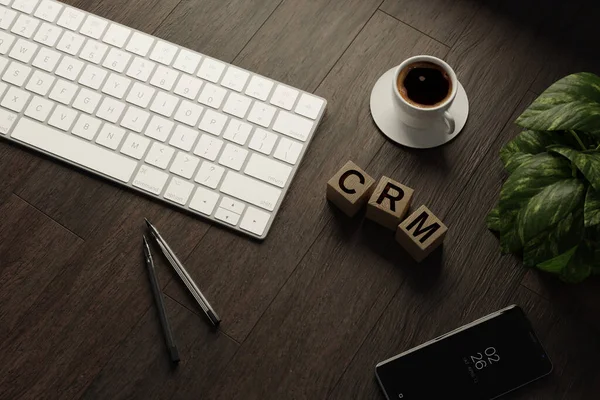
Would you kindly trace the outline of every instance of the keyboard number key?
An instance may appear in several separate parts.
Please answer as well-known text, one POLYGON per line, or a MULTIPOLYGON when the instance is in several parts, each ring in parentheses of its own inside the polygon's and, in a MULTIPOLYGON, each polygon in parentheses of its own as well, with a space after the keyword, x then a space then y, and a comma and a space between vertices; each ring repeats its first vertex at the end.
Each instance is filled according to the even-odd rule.
POLYGON ((221 85, 228 88, 236 91, 241 92, 245 85, 250 75, 249 73, 241 69, 237 68, 233 66, 229 66, 221 82, 221 85))
POLYGON ((173 177, 170 182, 164 194, 164 198, 171 200, 179 204, 184 205, 186 204, 189 197, 193 191, 194 185, 177 177, 173 177))
POLYGON ((199 212, 206 215, 211 215, 220 196, 216 193, 207 189, 201 187, 197 187, 196 191, 189 205, 190 208, 199 212))
POLYGON ((88 15, 80 30, 80 33, 86 36, 90 37, 94 39, 99 39, 102 35, 105 29, 108 24, 108 22, 98 17, 92 15, 88 15))
POLYGON ((240 224, 240 228, 247 231, 251 232, 259 236, 262 236, 265 230, 271 216, 269 213, 265 212, 253 207, 249 206, 246 211, 244 215, 240 224))
POLYGON ((176 70, 159 65, 152 77, 150 81, 152 85, 160 88, 167 91, 170 91, 174 84, 179 74, 176 70))
POLYGON ((122 73, 127 65, 131 57, 129 53, 124 52, 124 51, 113 48, 111 48, 109 52, 102 65, 105 67, 117 72, 122 73))
POLYGON ((291 110, 299 94, 299 91, 284 85, 278 84, 271 98, 270 103, 285 109, 287 110, 291 110))
POLYGON ((24 37, 30 38, 37 27, 40 21, 36 19, 23 14, 21 14, 13 26, 11 32, 24 37))
POLYGON ((156 64, 153 62, 143 59, 139 57, 135 57, 133 61, 128 69, 126 74, 130 77, 145 82, 147 81, 154 68, 156 64))
POLYGON ((56 48, 71 55, 74 55, 78 53, 84 42, 86 40, 84 36, 78 34, 73 32, 68 31, 63 34, 56 48))
POLYGON ((97 64, 99 63, 108 49, 108 46, 103 43, 92 40, 88 40, 81 52, 79 57, 87 61, 97 64))
POLYGON ((303 145, 295 141, 285 138, 281 138, 276 150, 275 149, 274 157, 278 159, 286 162, 293 165, 297 162, 303 147, 303 145))
POLYGON ((11 24, 17 15, 17 12, 8 8, 4 7, 0 7, 0 29, 6 30, 11 24))
POLYGON ((201 88, 203 83, 200 79, 186 75, 182 75, 177 84, 174 90, 174 93, 187 98, 191 100, 195 100, 201 88))
POLYGON ((135 186, 156 195, 160 194, 169 176, 167 173, 161 171, 146 165, 142 165, 133 181, 133 186, 135 186))
POLYGON ((39 43, 43 44, 50 47, 53 47, 58 39, 63 30, 60 28, 46 22, 45 21, 35 35, 34 40, 39 43))
POLYGON ((270 93, 273 86, 273 82, 262 77, 254 75, 252 78, 245 92, 248 95, 262 101, 266 101, 270 93))
POLYGON ((198 101, 202 104, 209 106, 216 109, 220 108, 221 104, 227 93, 227 90, 219 86, 207 83, 204 87, 198 101))
POLYGON ((199 169, 195 179, 196 182, 213 189, 216 189, 225 171, 224 167, 211 163, 207 162, 203 162, 199 169))
POLYGON ((218 82, 218 81, 222 74, 225 68, 225 64, 219 61, 209 58, 205 58, 205 59, 200 68, 197 75, 201 78, 209 81, 214 83, 218 82))

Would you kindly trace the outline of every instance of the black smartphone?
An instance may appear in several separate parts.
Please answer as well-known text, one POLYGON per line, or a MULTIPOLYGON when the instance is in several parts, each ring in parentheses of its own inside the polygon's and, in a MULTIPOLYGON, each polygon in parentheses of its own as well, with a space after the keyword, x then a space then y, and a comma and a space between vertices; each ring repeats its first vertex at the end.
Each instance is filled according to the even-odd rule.
POLYGON ((528 319, 520 307, 512 305, 382 362, 376 365, 376 376, 388 400, 402 399, 407 400, 461 399, 466 400, 486 400, 493 399, 549 374, 552 370, 552 364, 534 332, 528 319))

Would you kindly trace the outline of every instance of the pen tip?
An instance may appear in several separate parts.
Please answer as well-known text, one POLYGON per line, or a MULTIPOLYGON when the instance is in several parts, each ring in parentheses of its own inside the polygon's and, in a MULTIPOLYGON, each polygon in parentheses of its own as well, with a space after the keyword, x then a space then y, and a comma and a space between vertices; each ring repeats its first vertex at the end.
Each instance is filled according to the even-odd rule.
POLYGON ((148 227, 152 227, 152 225, 147 218, 144 218, 144 220, 148 227))
POLYGON ((143 243, 146 245, 148 245, 148 243, 147 239, 145 235, 143 235, 143 243))

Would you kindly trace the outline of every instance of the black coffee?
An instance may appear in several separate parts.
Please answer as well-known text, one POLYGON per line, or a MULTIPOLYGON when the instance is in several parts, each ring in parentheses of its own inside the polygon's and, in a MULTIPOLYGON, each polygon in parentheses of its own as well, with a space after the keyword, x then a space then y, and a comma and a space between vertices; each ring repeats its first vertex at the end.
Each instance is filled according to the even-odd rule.
POLYGON ((434 107, 444 102, 450 95, 452 91, 452 86, 450 78, 444 69, 436 64, 428 62, 417 62, 409 65, 400 72, 398 79, 397 86, 400 93, 403 98, 410 103, 419 107, 434 107))

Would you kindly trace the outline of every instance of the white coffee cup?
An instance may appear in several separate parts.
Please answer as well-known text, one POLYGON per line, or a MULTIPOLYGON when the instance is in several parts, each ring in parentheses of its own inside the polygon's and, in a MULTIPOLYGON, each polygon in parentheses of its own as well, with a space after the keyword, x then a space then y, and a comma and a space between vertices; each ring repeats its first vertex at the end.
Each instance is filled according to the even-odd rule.
POLYGON ((456 75, 452 68, 444 61, 436 57, 425 55, 419 55, 410 58, 401 63, 397 68, 395 72, 392 84, 396 100, 399 105, 400 113, 398 117, 405 124, 415 128, 422 129, 431 128, 443 122, 446 126, 448 130, 448 135, 454 133, 455 127, 455 119, 448 111, 456 96, 458 85, 456 75), (451 93, 443 102, 433 107, 420 107, 405 100, 400 93, 397 84, 400 73, 409 65, 418 62, 429 62, 437 65, 443 69, 447 74, 451 81, 451 93))

